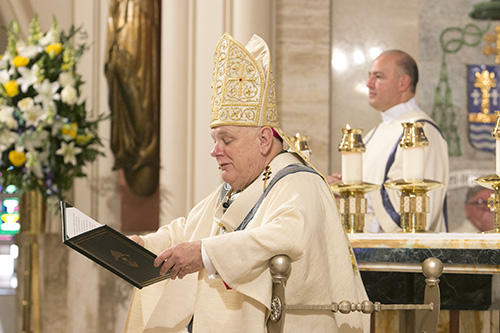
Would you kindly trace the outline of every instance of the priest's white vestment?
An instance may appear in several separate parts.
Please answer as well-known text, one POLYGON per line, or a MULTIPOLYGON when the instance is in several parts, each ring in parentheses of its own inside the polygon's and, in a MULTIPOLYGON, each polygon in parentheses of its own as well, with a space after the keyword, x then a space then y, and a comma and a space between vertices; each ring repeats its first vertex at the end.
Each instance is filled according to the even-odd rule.
POLYGON ((423 130, 430 144, 425 149, 424 178, 444 183, 444 187, 427 192, 429 198, 426 229, 437 232, 446 232, 446 227, 444 215, 446 211, 444 206, 449 175, 448 154, 448 149, 446 141, 432 119, 423 111, 419 109, 413 98, 409 102, 400 104, 384 112, 393 114, 394 118, 386 117, 384 121, 365 135, 363 139, 367 150, 363 155, 363 181, 371 183, 381 185, 381 189, 367 193, 369 213, 374 213, 374 220, 365 224, 365 231, 374 232, 395 232, 401 229, 395 220, 400 205, 400 191, 393 189, 383 189, 384 182, 403 179, 403 148, 399 147, 399 141, 403 132, 402 123, 407 122, 424 121, 423 130), (383 190, 387 195, 385 201, 383 190))

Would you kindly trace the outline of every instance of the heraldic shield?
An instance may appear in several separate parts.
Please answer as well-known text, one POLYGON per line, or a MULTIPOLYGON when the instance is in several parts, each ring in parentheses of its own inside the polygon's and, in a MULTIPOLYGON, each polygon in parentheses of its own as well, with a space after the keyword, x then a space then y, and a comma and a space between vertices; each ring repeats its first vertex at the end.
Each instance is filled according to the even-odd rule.
POLYGON ((495 140, 491 134, 495 126, 496 120, 495 111, 500 110, 500 105, 499 101, 500 95, 500 84, 498 81, 500 77, 500 67, 495 65, 467 65, 468 71, 468 108, 469 130, 469 140, 472 146, 477 150, 495 153, 495 140))

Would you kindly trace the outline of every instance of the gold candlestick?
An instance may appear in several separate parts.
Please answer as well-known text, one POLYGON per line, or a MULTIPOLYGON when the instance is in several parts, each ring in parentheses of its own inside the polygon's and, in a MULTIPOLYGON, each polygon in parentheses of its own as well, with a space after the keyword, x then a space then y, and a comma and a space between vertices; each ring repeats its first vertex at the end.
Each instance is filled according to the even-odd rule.
MULTIPOLYGON (((413 233, 426 232, 426 220, 428 209, 428 199, 427 192, 442 187, 443 183, 423 178, 423 161, 417 160, 419 156, 410 156, 411 152, 403 150, 403 157, 408 159, 406 163, 417 162, 413 167, 421 167, 422 170, 419 169, 414 172, 410 170, 404 170, 404 179, 387 182, 383 185, 387 188, 397 189, 401 191, 400 198, 400 212, 402 233, 413 233)), ((403 123, 403 134, 399 146, 404 149, 420 148, 428 145, 428 141, 423 130, 424 122, 417 122, 413 123, 403 123)), ((410 167, 410 165, 404 165, 404 167, 410 167)))
POLYGON ((366 208, 367 208, 365 193, 379 189, 379 185, 363 182, 356 184, 351 183, 337 182, 339 183, 330 184, 332 191, 339 194, 337 201, 340 215, 343 226, 347 233, 363 233, 365 221, 366 208))
MULTIPOLYGON (((364 229, 365 217, 367 207, 365 193, 380 188, 380 186, 373 184, 349 179, 341 182, 329 184, 333 192, 339 194, 337 202, 342 223, 347 233, 362 233, 364 229)), ((346 172, 344 165, 348 160, 344 161, 345 154, 358 153, 362 153, 366 151, 365 145, 362 140, 362 129, 350 128, 348 124, 346 128, 342 129, 343 135, 338 149, 343 155, 343 165, 342 172, 346 172)), ((362 173, 361 158, 358 165, 352 166, 347 166, 360 172, 362 177, 362 173)), ((354 175, 354 179, 359 178, 354 175)), ((357 163, 354 159, 352 162, 357 163)))
POLYGON ((295 148, 299 151, 310 161, 311 159, 312 152, 307 142, 309 138, 308 136, 300 135, 302 134, 298 133, 294 136, 290 136, 288 137, 291 142, 295 148))
POLYGON ((408 122, 402 123, 403 129, 403 134, 399 145, 403 148, 408 148, 423 147, 428 146, 429 142, 424 132, 423 127, 425 123, 421 121, 415 122, 408 122))
POLYGON ((497 150, 496 163, 496 174, 484 176, 476 179, 476 183, 484 187, 489 188, 494 190, 494 193, 492 193, 488 201, 488 206, 494 214, 494 229, 486 232, 487 233, 500 233, 500 177, 498 174, 500 170, 500 159, 498 146, 499 144, 498 140, 500 140, 500 111, 495 111, 497 118, 495 127, 492 132, 492 137, 496 139, 497 150))
POLYGON ((366 149, 362 139, 362 129, 351 128, 348 123, 346 126, 347 127, 342 129, 343 137, 342 135, 341 141, 338 148, 339 152, 360 152, 365 153, 366 149))
POLYGON ((489 188, 494 190, 489 199, 488 200, 488 206, 494 214, 494 229, 484 232, 487 233, 500 233, 500 177, 497 175, 488 175, 479 178, 475 180, 478 184, 484 187, 489 188))
POLYGON ((423 179, 422 181, 413 181, 399 180, 387 182, 383 185, 387 188, 397 189, 401 191, 400 198, 400 218, 402 232, 407 233, 416 233, 427 232, 426 227, 426 216, 428 212, 428 199, 427 192, 439 188, 443 186, 443 183, 427 179, 423 179))

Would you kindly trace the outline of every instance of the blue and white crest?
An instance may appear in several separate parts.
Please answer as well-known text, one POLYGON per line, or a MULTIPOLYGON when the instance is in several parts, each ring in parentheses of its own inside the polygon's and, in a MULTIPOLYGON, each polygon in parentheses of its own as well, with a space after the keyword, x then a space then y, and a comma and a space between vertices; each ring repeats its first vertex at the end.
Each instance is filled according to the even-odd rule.
POLYGON ((500 110, 500 105, 499 101, 500 95, 500 67, 495 65, 467 65, 468 71, 468 108, 469 130, 469 139, 471 144, 475 149, 488 152, 495 153, 495 140, 491 134, 495 126, 496 120, 495 111, 500 110))

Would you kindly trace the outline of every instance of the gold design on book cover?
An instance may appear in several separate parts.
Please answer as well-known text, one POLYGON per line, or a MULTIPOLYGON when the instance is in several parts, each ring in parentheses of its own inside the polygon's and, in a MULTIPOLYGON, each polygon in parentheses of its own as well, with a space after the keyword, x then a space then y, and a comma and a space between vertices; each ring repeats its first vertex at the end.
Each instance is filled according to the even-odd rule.
POLYGON ((125 254, 118 251, 110 250, 110 251, 112 255, 116 262, 117 261, 126 264, 129 266, 136 268, 140 267, 139 266, 135 260, 128 254, 125 254))

